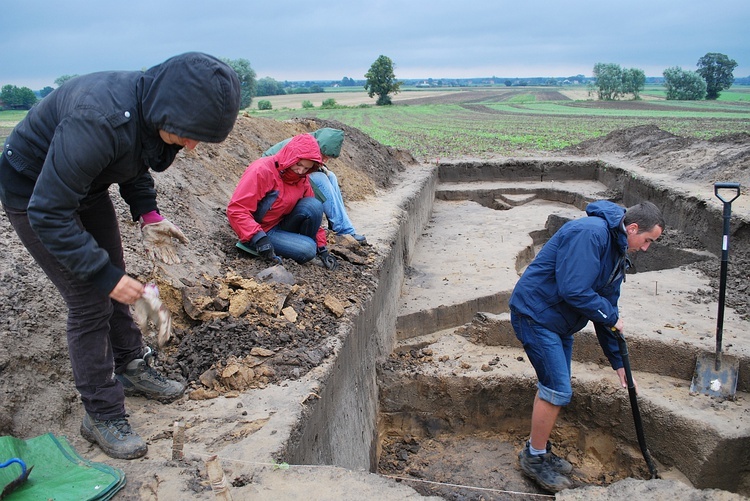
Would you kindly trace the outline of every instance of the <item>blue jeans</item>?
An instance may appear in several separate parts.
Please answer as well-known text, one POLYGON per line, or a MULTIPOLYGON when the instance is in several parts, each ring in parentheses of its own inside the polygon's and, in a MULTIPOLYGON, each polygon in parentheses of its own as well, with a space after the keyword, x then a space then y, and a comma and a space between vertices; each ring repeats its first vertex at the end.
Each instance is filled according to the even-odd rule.
POLYGON ((323 212, 323 204, 314 197, 306 197, 299 200, 292 211, 283 218, 281 222, 266 233, 270 239, 276 254, 282 257, 290 258, 299 263, 305 263, 315 258, 317 254, 317 243, 316 236, 322 222, 323 212))
POLYGON ((572 398, 571 375, 571 367, 573 340, 573 335, 562 336, 542 326, 529 317, 515 312, 511 310, 511 323, 519 340, 523 345, 525 351, 536 372, 538 379, 538 394, 539 398, 554 405, 561 406, 568 404, 572 398))
MULTIPOLYGON (((67 329, 67 342, 74 380, 87 413, 99 420, 119 418, 125 416, 124 391, 119 381, 113 377, 113 372, 122 372, 126 364, 143 355, 143 342, 141 332, 133 321, 128 305, 114 301, 92 284, 78 279, 51 254, 46 249, 30 226, 26 211, 4 207, 6 214, 24 246, 60 293, 68 308, 67 329)), ((104 193, 76 215, 82 229, 92 234, 99 246, 108 252, 112 263, 125 270, 120 232, 115 211, 108 194, 104 193)))
POLYGON ((345 235, 347 234, 352 235, 356 233, 352 223, 348 216, 345 208, 343 199, 336 176, 332 171, 328 170, 327 174, 323 172, 317 171, 308 175, 309 181, 313 184, 316 189, 316 196, 319 192, 324 197, 323 204, 323 209, 329 224, 330 229, 336 234, 345 235))

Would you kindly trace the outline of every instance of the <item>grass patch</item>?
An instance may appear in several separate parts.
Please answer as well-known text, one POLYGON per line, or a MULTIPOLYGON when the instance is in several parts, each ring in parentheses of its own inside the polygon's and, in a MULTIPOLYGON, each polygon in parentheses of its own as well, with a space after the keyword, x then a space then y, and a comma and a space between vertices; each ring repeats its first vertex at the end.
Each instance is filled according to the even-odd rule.
POLYGON ((16 124, 24 118, 28 112, 27 110, 5 110, 0 112, 0 146, 2 146, 16 124))
POLYGON ((734 87, 729 90, 721 91, 717 101, 722 102, 750 102, 750 88, 745 87, 743 88, 734 88, 734 87))
POLYGON ((738 132, 747 132, 750 119, 750 104, 739 101, 624 101, 602 102, 590 100, 582 101, 537 101, 535 95, 523 90, 506 99, 481 102, 415 105, 360 108, 346 107, 329 110, 287 110, 263 115, 281 120, 312 117, 338 121, 361 130, 383 144, 408 151, 421 160, 462 156, 487 157, 500 155, 511 156, 526 156, 551 152, 621 129, 641 125, 653 125, 676 135, 705 139, 738 132))
POLYGON ((12 128, 25 117, 28 112, 27 110, 5 110, 0 112, 0 127, 7 127, 12 128))
MULTIPOLYGON (((654 125, 675 135, 705 139, 736 133, 748 133, 750 120, 750 89, 740 88, 724 91, 717 101, 669 101, 658 99, 602 102, 589 99, 549 101, 540 101, 534 89, 510 89, 502 87, 491 93, 456 89, 448 94, 465 95, 465 102, 447 102, 443 104, 394 105, 381 107, 360 101, 352 105, 337 104, 329 109, 318 105, 308 109, 295 109, 281 106, 261 112, 249 110, 242 113, 281 120, 296 118, 315 118, 338 121, 361 130, 382 144, 409 151, 418 159, 430 161, 434 159, 467 156, 482 158, 494 156, 527 156, 548 153, 621 129, 641 125, 654 125)), ((25 116, 26 111, 2 111, 0 115, 0 139, 4 139, 15 124, 25 116)), ((295 95, 296 104, 303 100, 322 99, 345 100, 348 92, 342 89, 340 94, 295 95)), ((664 95, 663 87, 650 86, 642 94, 657 98, 664 95)))

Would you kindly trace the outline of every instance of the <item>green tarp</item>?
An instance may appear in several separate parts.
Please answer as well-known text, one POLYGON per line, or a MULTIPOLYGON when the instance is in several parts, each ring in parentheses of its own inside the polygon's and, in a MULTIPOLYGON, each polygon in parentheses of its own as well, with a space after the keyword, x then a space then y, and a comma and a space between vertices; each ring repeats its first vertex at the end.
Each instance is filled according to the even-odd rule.
MULTIPOLYGON (((0 437, 0 463, 12 458, 20 458, 28 468, 34 467, 27 480, 5 497, 3 501, 48 500, 60 501, 101 500, 111 499, 126 483, 124 471, 104 464, 92 462, 81 457, 63 437, 56 437, 50 433, 26 440, 22 440, 11 436, 0 437)), ((20 466, 15 463, 0 469, 0 491, 20 475, 22 470, 20 466)))

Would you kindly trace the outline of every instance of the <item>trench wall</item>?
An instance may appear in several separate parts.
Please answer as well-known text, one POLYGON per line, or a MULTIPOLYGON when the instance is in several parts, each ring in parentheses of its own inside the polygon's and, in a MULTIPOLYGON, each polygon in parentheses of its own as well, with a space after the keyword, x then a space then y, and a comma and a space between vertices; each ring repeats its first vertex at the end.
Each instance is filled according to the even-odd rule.
MULTIPOLYGON (((657 183, 626 169, 595 159, 507 159, 493 163, 477 162, 444 163, 439 166, 438 174, 440 182, 525 181, 536 181, 594 180, 601 182, 613 193, 619 193, 622 197, 622 205, 629 206, 644 200, 654 201, 661 208, 667 225, 667 232, 671 227, 696 237, 712 253, 720 256, 723 228, 723 214, 721 206, 708 205, 705 200, 677 190, 671 186, 657 183)), ((474 312, 481 311, 500 313, 507 311, 507 300, 511 291, 508 291, 477 299, 465 304, 444 305, 434 310, 415 312, 398 320, 399 339, 458 326, 470 321, 474 312)), ((750 222, 733 214, 730 230, 730 255, 732 248, 750 245, 750 222)), ((497 198, 497 193, 480 190, 472 190, 471 197, 480 203, 482 198, 497 198)), ((589 201, 572 194, 570 199, 560 200, 577 206, 583 210, 589 201)), ((520 187, 512 189, 502 189, 503 193, 524 193, 524 189, 520 187)), ((546 196, 542 192, 541 196, 555 201, 559 198, 546 196)), ((750 367, 741 367, 745 373, 750 372, 750 367)), ((453 194, 466 200, 466 194, 453 194)), ((750 384, 750 380, 743 383, 750 384)))
MULTIPOLYGON (((462 162, 441 164, 439 170, 439 180, 443 182, 469 182, 506 180, 511 181, 541 181, 596 180, 607 186, 610 190, 622 194, 622 204, 627 206, 646 200, 654 201, 662 209, 668 229, 675 228, 697 237, 711 252, 720 255, 723 229, 723 213, 720 205, 708 205, 706 201, 667 184, 658 183, 613 164, 593 159, 583 160, 561 159, 536 159, 522 160, 509 159, 491 164, 480 162, 462 162)), ((750 244, 750 223, 734 214, 730 228, 730 248, 750 244)), ((709 198, 714 197, 713 193, 705 193, 709 198)))
POLYGON ((342 341, 334 360, 321 379, 318 397, 308 401, 308 409, 282 451, 285 460, 293 464, 321 464, 341 466, 350 469, 364 469, 372 471, 376 465, 378 398, 376 375, 376 363, 391 354, 395 344, 395 324, 398 313, 398 303, 406 265, 422 231, 430 218, 437 181, 437 171, 433 168, 405 174, 412 177, 401 183, 401 188, 390 194, 397 206, 391 226, 383 237, 387 251, 381 257, 382 261, 378 267, 378 285, 371 298, 362 308, 351 324, 343 326, 339 336, 342 341))
MULTIPOLYGON (((696 236, 711 251, 719 254, 722 229, 722 211, 696 198, 637 176, 622 168, 596 160, 510 160, 493 163, 471 162, 451 163, 409 174, 414 178, 402 182, 396 193, 389 193, 398 207, 391 225, 383 237, 386 249, 379 266, 378 285, 373 295, 350 325, 345 325, 339 337, 342 341, 334 361, 321 379, 320 393, 309 404, 302 419, 281 452, 286 460, 295 464, 331 464, 347 468, 372 470, 376 464, 378 400, 376 364, 392 352, 399 328, 403 333, 418 329, 424 334, 468 323, 477 311, 497 313, 507 310, 507 293, 478 298, 464 305, 450 305, 398 319, 398 304, 404 273, 421 232, 429 220, 438 182, 507 181, 598 180, 612 190, 623 194, 623 204, 627 206, 645 199, 654 201, 662 208, 668 228, 674 227, 696 236)), ((735 218, 731 230, 732 245, 747 245, 750 240, 750 227, 747 221, 735 218)), ((750 374, 750 367, 740 366, 740 374, 750 374)), ((750 382, 741 380, 739 385, 746 388, 750 382)))

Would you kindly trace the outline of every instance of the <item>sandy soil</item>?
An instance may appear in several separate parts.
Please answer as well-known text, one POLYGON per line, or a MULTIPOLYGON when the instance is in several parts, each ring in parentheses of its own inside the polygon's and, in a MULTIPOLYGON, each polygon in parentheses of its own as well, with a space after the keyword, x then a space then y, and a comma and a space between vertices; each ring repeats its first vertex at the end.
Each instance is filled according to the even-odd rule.
MULTIPOLYGON (((149 439, 153 457, 167 455, 172 432, 155 423, 166 407, 185 415, 203 411, 203 420, 192 424, 219 443, 255 432, 269 416, 260 409, 247 409, 215 396, 240 395, 245 389, 264 388, 306 398, 314 386, 314 370, 329 354, 339 326, 371 292, 378 271, 373 268, 378 247, 360 247, 331 238, 330 244, 342 263, 341 271, 332 275, 316 265, 283 264, 298 279, 295 286, 264 283, 257 275, 266 266, 237 252, 223 210, 245 166, 270 145, 294 134, 332 125, 346 130, 343 154, 329 165, 338 175, 347 202, 371 205, 377 218, 378 194, 389 189, 405 169, 417 165, 410 154, 384 147, 356 130, 334 122, 282 122, 242 116, 229 139, 222 146, 202 145, 196 152, 180 154, 174 166, 156 177, 161 211, 183 229, 192 242, 181 250, 182 264, 169 266, 150 263, 140 245, 137 226, 130 222, 125 207, 118 200, 128 271, 140 280, 156 282, 174 317, 176 338, 159 354, 157 363, 166 373, 189 384, 191 395, 167 407, 137 398, 127 402, 135 425, 149 439), (243 414, 239 425, 231 420, 243 414)), ((58 295, 21 246, 5 218, 0 218, 0 369, 0 433, 26 438, 49 432, 66 435, 86 458, 115 464, 127 472, 130 482, 117 499, 156 499, 156 484, 179 499, 188 484, 197 499, 207 496, 206 478, 200 462, 166 469, 154 476, 152 462, 111 461, 77 435, 83 411, 72 381, 64 338, 66 313, 58 295)), ((682 139, 654 129, 616 132, 600 140, 585 144, 566 154, 615 157, 640 169, 654 170, 703 188, 720 179, 750 183, 750 137, 746 135, 707 142, 682 139)), ((338 473, 325 472, 300 479, 300 493, 311 479, 337 493, 338 473)), ((746 290, 728 297, 734 307, 748 311, 746 290)), ((257 479, 273 482, 267 472, 259 472, 257 479)), ((408 488, 393 498, 408 499, 408 488)), ((748 259, 737 252, 737 259, 748 259)))

